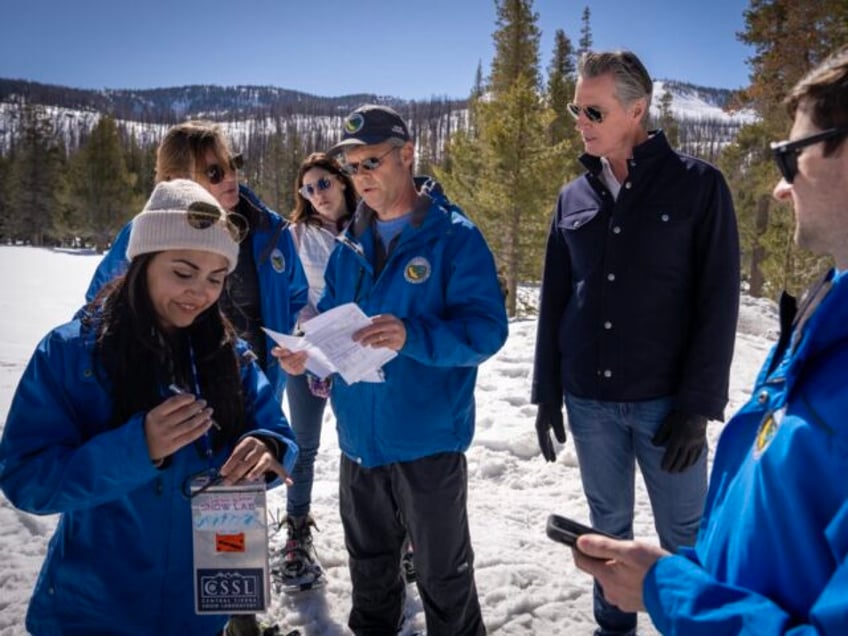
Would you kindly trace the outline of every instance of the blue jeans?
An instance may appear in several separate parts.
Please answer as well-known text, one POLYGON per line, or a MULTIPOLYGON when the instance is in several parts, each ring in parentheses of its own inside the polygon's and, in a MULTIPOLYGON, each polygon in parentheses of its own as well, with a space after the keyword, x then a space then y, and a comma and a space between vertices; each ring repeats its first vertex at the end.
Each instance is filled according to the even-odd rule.
POLYGON ((314 478, 314 462, 320 443, 322 420, 327 400, 313 395, 308 387, 306 374, 288 376, 286 388, 290 414, 290 423, 295 435, 300 452, 291 477, 294 483, 287 489, 287 515, 291 517, 307 515, 310 511, 312 490, 314 478))
MULTIPOLYGON (((672 552, 681 546, 694 545, 704 506, 707 487, 707 448, 703 451, 696 464, 681 473, 669 473, 660 468, 665 448, 654 446, 651 440, 672 406, 672 399, 668 397, 637 402, 607 402, 584 399, 566 393, 565 400, 569 426, 577 454, 583 487, 589 506, 592 526, 628 539, 633 537, 635 466, 637 461, 644 478, 654 517, 655 528, 663 548, 672 552)), ((594 615, 600 628, 595 634, 606 635, 635 633, 636 614, 623 612, 606 601, 596 581, 594 593, 594 615)))

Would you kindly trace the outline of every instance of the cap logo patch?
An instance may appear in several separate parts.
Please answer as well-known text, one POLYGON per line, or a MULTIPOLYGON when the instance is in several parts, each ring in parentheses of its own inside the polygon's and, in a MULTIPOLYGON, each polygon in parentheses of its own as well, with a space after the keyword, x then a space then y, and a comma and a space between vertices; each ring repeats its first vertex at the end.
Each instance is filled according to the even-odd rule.
POLYGON ((345 122, 344 126, 346 134, 354 134, 358 132, 363 128, 364 124, 364 118, 362 114, 358 113, 354 113, 348 117, 348 118, 345 122))
POLYGON ((279 248, 275 248, 272 252, 270 256, 270 260, 272 267, 276 273, 282 273, 285 269, 285 258, 279 248))
POLYGON ((428 260, 423 257, 415 257, 409 261, 404 270, 404 277, 408 283, 419 284, 425 282, 430 276, 432 268, 428 260))

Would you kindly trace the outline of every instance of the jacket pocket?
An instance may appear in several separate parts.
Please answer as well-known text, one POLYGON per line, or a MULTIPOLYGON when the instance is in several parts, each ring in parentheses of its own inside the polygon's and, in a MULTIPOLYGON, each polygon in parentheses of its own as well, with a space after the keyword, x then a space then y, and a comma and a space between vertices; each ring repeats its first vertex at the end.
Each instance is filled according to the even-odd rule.
POLYGON ((599 207, 593 207, 573 211, 560 219, 559 228, 567 231, 576 231, 581 229, 598 216, 600 209, 599 207))

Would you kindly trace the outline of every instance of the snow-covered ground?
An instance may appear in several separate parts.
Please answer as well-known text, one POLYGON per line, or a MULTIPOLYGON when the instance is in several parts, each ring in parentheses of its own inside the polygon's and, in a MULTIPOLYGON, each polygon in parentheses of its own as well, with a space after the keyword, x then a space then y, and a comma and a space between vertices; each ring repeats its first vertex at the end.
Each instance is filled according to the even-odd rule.
MULTIPOLYGON (((536 322, 533 318, 512 321, 507 345, 480 368, 477 386, 478 423, 476 436, 468 453, 469 491, 468 504, 476 562, 476 579, 488 632, 505 635, 560 635, 591 634, 594 625, 591 608, 591 579, 574 568, 568 549, 545 538, 544 523, 551 511, 587 521, 588 510, 583 497, 575 453, 569 439, 553 464, 546 464, 538 452, 534 424, 535 408, 529 401, 536 322)), ((49 329, 69 319, 80 304, 99 256, 25 247, 0 247, 0 429, 5 423, 15 386, 37 342, 49 329)), ((314 540, 330 581, 325 589, 292 597, 274 596, 268 615, 286 630, 299 629, 304 636, 347 634, 350 587, 342 531, 337 512, 337 476, 339 457, 333 417, 328 408, 322 443, 316 466, 313 513, 320 528, 314 540)), ((27 604, 57 518, 53 516, 38 517, 17 511, 0 494, 0 636, 25 635, 24 618, 27 604)), ((743 297, 730 384, 729 415, 745 401, 756 372, 776 334, 777 319, 772 302, 743 297)), ((640 539, 655 540, 648 498, 638 478, 635 533, 640 539)), ((409 629, 424 630, 424 618, 416 591, 411 586, 407 607, 409 629)), ((279 489, 269 494, 269 511, 282 515, 285 509, 285 492, 279 489)), ((721 424, 713 422, 708 429, 712 448, 720 433, 721 424)), ((643 635, 656 634, 647 616, 640 616, 643 635)), ((283 536, 273 535, 272 544, 278 548, 283 536)), ((521 291, 532 299, 536 290, 529 288, 521 291)))

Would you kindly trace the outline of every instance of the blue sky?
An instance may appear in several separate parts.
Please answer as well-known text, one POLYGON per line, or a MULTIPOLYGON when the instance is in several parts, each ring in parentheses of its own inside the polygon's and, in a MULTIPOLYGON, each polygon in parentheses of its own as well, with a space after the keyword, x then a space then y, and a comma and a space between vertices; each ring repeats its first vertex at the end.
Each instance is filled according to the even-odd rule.
MULTIPOLYGON (((146 0, 9 0, 0 12, 0 76, 82 88, 149 88, 199 84, 234 85, 271 85, 330 97, 365 92, 410 99, 436 96, 467 97, 480 61, 486 74, 494 51, 495 0, 317 0, 146 0)), ((739 88, 748 84, 750 49, 738 41, 735 34, 743 29, 748 0, 713 0, 707 3, 676 0, 537 0, 534 5, 542 32, 540 55, 543 70, 550 60, 554 32, 561 27, 576 47, 579 39, 583 7, 590 6, 594 49, 630 48, 639 55, 655 79, 674 79, 710 87, 739 88)))

